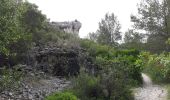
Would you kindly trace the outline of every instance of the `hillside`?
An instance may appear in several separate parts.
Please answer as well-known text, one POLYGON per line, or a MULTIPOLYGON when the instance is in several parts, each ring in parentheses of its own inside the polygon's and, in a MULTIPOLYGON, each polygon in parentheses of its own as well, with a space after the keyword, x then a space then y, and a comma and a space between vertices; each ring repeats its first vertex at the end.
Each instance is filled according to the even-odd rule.
POLYGON ((142 0, 138 7, 139 15, 131 15, 131 22, 133 22, 133 28, 122 34, 121 29, 121 25, 117 16, 113 13, 106 13, 104 18, 99 22, 97 31, 88 34, 87 38, 79 38, 79 31, 83 24, 77 20, 72 21, 56 22, 51 21, 39 10, 37 5, 21 0, 1 0, 0 3, 0 77, 0 100, 153 100, 151 99, 158 100, 169 99, 170 95, 169 81, 170 79, 170 38, 169 23, 170 15, 169 11, 170 5, 168 0, 163 0, 163 2, 155 0, 142 0))

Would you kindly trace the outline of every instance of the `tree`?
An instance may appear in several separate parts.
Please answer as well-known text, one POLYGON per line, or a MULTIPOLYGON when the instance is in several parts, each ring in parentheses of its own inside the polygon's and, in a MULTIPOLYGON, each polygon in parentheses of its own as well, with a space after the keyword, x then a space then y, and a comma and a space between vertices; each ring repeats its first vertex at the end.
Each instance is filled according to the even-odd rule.
POLYGON ((121 27, 118 20, 117 21, 117 17, 112 13, 113 14, 108 14, 108 12, 105 16, 105 18, 101 20, 101 22, 99 24, 99 29, 97 31, 98 37, 97 41, 102 44, 110 45, 114 45, 118 42, 117 41, 121 39, 121 33, 120 31, 121 27))
POLYGON ((25 60, 27 52, 31 47, 32 42, 39 41, 42 36, 43 32, 42 32, 44 24, 46 20, 46 18, 38 9, 36 5, 28 3, 29 2, 23 2, 23 0, 0 0, 0 56, 2 55, 6 55, 5 59, 6 58, 9 60, 13 59, 12 60, 13 62, 17 62, 17 61, 21 62, 21 61, 25 60))
POLYGON ((89 32, 88 37, 89 39, 95 42, 97 42, 98 35, 94 32, 90 33, 89 32))
POLYGON ((164 50, 168 50, 168 49, 165 43, 170 36, 170 5, 169 0, 162 0, 164 1, 156 0, 142 0, 138 7, 138 11, 139 15, 137 16, 132 15, 131 17, 131 21, 134 22, 134 26, 136 29, 140 29, 145 30, 149 37, 148 36, 148 41, 150 41, 151 45, 154 46, 159 49, 158 52, 164 50), (162 48, 160 51, 160 47, 162 45, 162 48), (153 39, 153 38, 157 38, 158 39, 153 39), (164 43, 160 43, 161 42, 162 42, 164 43), (158 38, 159 36, 159 40, 158 38))
POLYGON ((20 4, 20 2, 16 0, 0 0, 0 53, 5 53, 3 54, 9 55, 10 51, 9 48, 9 44, 15 42, 22 37, 22 30, 19 26, 19 22, 18 17, 19 17, 22 10, 19 10, 20 4))
POLYGON ((45 35, 45 32, 42 32, 43 28, 44 29, 46 22, 47 24, 46 20, 47 20, 46 16, 42 14, 40 10, 38 10, 38 8, 35 4, 31 4, 31 3, 26 2, 22 5, 24 5, 25 12, 23 13, 21 19, 20 17, 20 22, 21 26, 24 30, 25 32, 30 34, 31 36, 32 34, 32 38, 33 42, 37 42, 36 43, 40 40, 41 40, 41 38, 43 34, 44 33, 45 35), (40 30, 42 31, 40 32, 39 32, 40 30))
POLYGON ((136 30, 132 29, 128 30, 126 33, 125 31, 124 42, 121 46, 122 46, 127 49, 135 49, 142 50, 144 46, 144 41, 145 35, 135 31, 136 30))
POLYGON ((141 43, 143 41, 144 35, 145 34, 140 34, 140 33, 135 31, 132 29, 128 30, 126 33, 125 31, 124 42, 126 43, 130 43, 134 42, 137 43, 141 43))
POLYGON ((27 62, 28 51, 32 48, 32 44, 35 43, 35 44, 39 44, 40 41, 45 38, 45 34, 47 33, 44 28, 46 23, 46 16, 42 14, 40 10, 38 10, 38 7, 34 4, 32 4, 28 2, 22 2, 21 0, 20 4, 19 11, 22 10, 22 12, 18 18, 18 26, 21 30, 22 28, 22 34, 24 38, 21 38, 16 41, 9 44, 9 48, 11 52, 11 53, 15 53, 15 57, 11 57, 13 58, 12 60, 16 62, 14 63, 23 63, 27 62))

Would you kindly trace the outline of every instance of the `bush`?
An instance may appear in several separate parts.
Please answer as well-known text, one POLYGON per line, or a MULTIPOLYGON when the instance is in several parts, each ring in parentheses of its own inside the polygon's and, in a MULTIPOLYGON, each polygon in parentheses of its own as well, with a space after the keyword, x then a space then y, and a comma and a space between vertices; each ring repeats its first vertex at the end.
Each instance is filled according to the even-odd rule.
POLYGON ((141 72, 143 69, 141 62, 142 63, 138 56, 140 52, 139 51, 134 49, 130 50, 117 50, 109 46, 105 45, 101 45, 91 41, 87 40, 82 40, 80 44, 81 44, 81 47, 87 50, 87 52, 92 59, 92 62, 97 68, 96 72, 93 72, 96 74, 90 74, 84 75, 80 74, 80 76, 73 82, 77 82, 73 89, 77 95, 77 96, 83 100, 132 100, 134 99, 132 95, 131 94, 130 87, 138 85, 142 83, 141 72), (92 95, 88 95, 89 93, 94 94, 92 95), (93 84, 90 83, 92 82, 93 84))
POLYGON ((101 45, 89 40, 82 40, 80 44, 81 44, 81 47, 85 48, 89 54, 90 57, 92 57, 94 63, 99 67, 98 69, 102 70, 109 67, 113 67, 109 65, 112 65, 113 63, 117 63, 122 65, 119 67, 124 67, 120 69, 122 70, 120 71, 124 71, 125 68, 127 73, 128 73, 129 77, 132 81, 134 81, 133 85, 137 84, 141 84, 142 83, 141 72, 143 70, 143 66, 139 63, 141 63, 141 61, 138 56, 140 53, 139 51, 134 49, 126 50, 117 50, 109 46, 105 45, 101 45))
POLYGON ((141 52, 140 59, 141 59, 143 63, 142 63, 145 68, 145 70, 144 71, 150 75, 152 77, 153 81, 158 82, 170 82, 169 79, 170 81, 170 54, 165 54, 163 53, 159 55, 155 54, 151 54, 147 52, 143 52, 142 54, 141 52))
POLYGON ((130 50, 117 50, 115 53, 116 56, 123 56, 127 55, 128 56, 132 56, 137 57, 138 56, 140 52, 138 50, 132 49, 128 49, 130 50))
POLYGON ((131 80, 130 85, 137 85, 142 83, 141 73, 143 69, 143 66, 140 64, 142 63, 140 59, 136 56, 138 55, 131 56, 133 55, 128 55, 128 56, 124 54, 125 55, 120 55, 122 54, 118 55, 119 56, 115 57, 109 59, 106 57, 102 58, 101 56, 97 56, 95 60, 95 64, 99 66, 99 69, 100 67, 103 71, 104 70, 108 68, 118 69, 120 72, 128 74, 125 76, 127 77, 128 75, 128 79, 131 80))
POLYGON ((73 87, 72 92, 78 97, 82 100, 98 100, 100 99, 102 95, 102 91, 99 84, 99 78, 93 76, 85 73, 83 71, 78 77, 73 79, 72 84, 73 82, 73 87))
POLYGON ((74 95, 72 93, 66 92, 62 92, 64 93, 55 93, 51 95, 46 97, 45 100, 78 100, 78 98, 74 95))
POLYGON ((95 76, 83 73, 80 74, 77 78, 73 80, 73 89, 71 91, 78 97, 82 100, 133 100, 133 98, 129 89, 128 85, 125 83, 127 83, 126 79, 123 78, 123 74, 120 71, 116 70, 108 70, 104 72, 99 75, 101 76, 95 77, 95 76))
POLYGON ((103 74, 102 73, 100 77, 101 77, 100 83, 103 91, 104 99, 102 100, 132 100, 134 99, 132 95, 128 85, 129 83, 129 79, 125 79, 127 78, 123 75, 125 74, 126 76, 126 73, 122 73, 120 70, 116 69, 110 69, 106 70, 103 74))
POLYGON ((106 57, 111 58, 109 57, 115 56, 113 54, 115 50, 111 47, 106 45, 101 45, 89 40, 81 40, 80 42, 80 46, 85 49, 86 49, 89 54, 89 56, 96 57, 97 56, 106 57))
POLYGON ((0 92, 11 90, 14 90, 18 88, 19 86, 19 84, 23 74, 21 74, 23 73, 17 70, 17 65, 16 67, 15 65, 16 68, 14 69, 9 69, 5 68, 1 69, 0 75, 1 73, 0 80, 0 84, 1 88, 0 86, 0 92))

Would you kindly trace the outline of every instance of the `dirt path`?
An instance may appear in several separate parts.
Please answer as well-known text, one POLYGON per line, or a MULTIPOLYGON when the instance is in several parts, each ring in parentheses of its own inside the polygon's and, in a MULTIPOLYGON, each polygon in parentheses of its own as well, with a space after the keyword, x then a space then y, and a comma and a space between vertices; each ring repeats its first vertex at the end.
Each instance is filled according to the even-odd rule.
POLYGON ((139 88, 137 88, 134 90, 135 100, 168 100, 166 99, 167 95, 167 90, 164 88, 158 85, 152 85, 152 81, 151 80, 147 75, 142 73, 143 81, 144 85, 143 83, 143 87, 139 88))

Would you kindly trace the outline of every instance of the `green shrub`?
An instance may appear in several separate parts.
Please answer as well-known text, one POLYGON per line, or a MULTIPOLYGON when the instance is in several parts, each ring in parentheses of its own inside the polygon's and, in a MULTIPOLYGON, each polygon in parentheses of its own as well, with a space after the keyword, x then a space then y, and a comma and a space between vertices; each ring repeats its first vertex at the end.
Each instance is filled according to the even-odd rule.
POLYGON ((123 72, 118 69, 114 69, 116 68, 112 69, 107 69, 102 75, 101 73, 100 79, 101 77, 100 84, 101 86, 103 91, 103 95, 104 99, 102 100, 133 100, 133 95, 132 97, 131 92, 128 85, 129 83, 129 79, 125 79, 127 78, 123 75, 126 75, 126 73, 121 73, 123 72))
POLYGON ((132 82, 128 83, 133 86, 134 85, 138 85, 142 83, 141 73, 143 69, 143 66, 140 64, 142 63, 140 59, 137 57, 132 56, 128 56, 124 55, 125 56, 121 56, 114 58, 110 59, 106 58, 103 58, 99 56, 99 57, 97 56, 95 60, 95 64, 99 66, 100 69, 105 70, 105 69, 107 70, 108 68, 112 68, 114 71, 115 69, 118 70, 123 73, 126 73, 126 77, 128 77, 128 79, 132 82))
POLYGON ((110 70, 105 71, 101 73, 98 77, 84 73, 81 73, 78 77, 74 79, 72 83, 73 83, 73 87, 71 91, 78 97, 82 100, 133 100, 133 98, 131 94, 131 92, 127 84, 128 83, 126 79, 124 77, 122 72, 118 70, 114 70, 110 69, 110 70))
POLYGON ((112 47, 105 45, 101 45, 89 40, 81 40, 80 42, 80 46, 87 50, 87 52, 90 54, 88 55, 94 57, 98 56, 105 57, 109 58, 113 56, 112 53, 113 55, 114 49, 112 47))
POLYGON ((115 53, 116 56, 123 56, 127 55, 128 56, 132 56, 137 57, 138 56, 140 52, 138 50, 132 49, 128 49, 130 50, 117 50, 115 53))
POLYGON ((19 86, 19 84, 23 74, 21 74, 23 73, 17 70, 17 67, 18 66, 13 66, 16 67, 16 68, 12 69, 10 69, 4 68, 0 70, 1 71, 0 74, 1 72, 0 83, 0 92, 11 90, 14 90, 18 88, 19 86))
POLYGON ((141 73, 142 69, 143 71, 143 66, 139 63, 141 63, 141 61, 138 56, 140 53, 139 51, 134 49, 126 50, 116 50, 113 48, 109 46, 103 45, 98 44, 92 41, 86 40, 82 40, 80 44, 81 44, 81 47, 85 48, 89 54, 93 59, 93 62, 102 70, 106 68, 112 67, 112 63, 117 63, 122 65, 119 67, 124 67, 120 69, 122 70, 123 72, 125 68, 127 73, 128 73, 129 77, 133 82, 134 79, 134 83, 140 84, 141 82, 142 84, 141 73))
POLYGON ((101 98, 102 94, 101 96, 102 91, 99 84, 99 78, 96 77, 85 73, 83 71, 78 77, 73 79, 72 81, 73 85, 73 89, 72 90, 74 94, 82 100, 99 100, 97 99, 101 98))
POLYGON ((83 74, 81 73, 79 77, 75 80, 76 84, 73 89, 74 92, 80 99, 85 100, 132 100, 134 99, 132 95, 131 94, 130 87, 138 85, 142 83, 141 72, 143 69, 142 64, 142 60, 139 59, 139 51, 134 49, 130 50, 117 50, 109 46, 105 45, 98 44, 94 42, 87 40, 82 40, 80 44, 82 48, 86 49, 86 50, 91 58, 93 59, 92 62, 97 68, 95 75, 83 74), (94 94, 96 95, 89 95, 89 93, 94 94), (91 80, 92 82, 94 84, 91 84, 91 80))
POLYGON ((147 52, 143 52, 142 54, 141 52, 140 59, 141 59, 143 63, 141 64, 146 68, 144 68, 145 70, 143 71, 147 73, 152 77, 153 81, 158 82, 169 82, 170 78, 170 54, 165 54, 163 53, 159 55, 155 54, 151 54, 147 52))
POLYGON ((72 93, 66 92, 62 92, 64 93, 55 93, 51 95, 46 97, 45 100, 78 100, 78 98, 74 95, 72 93))

